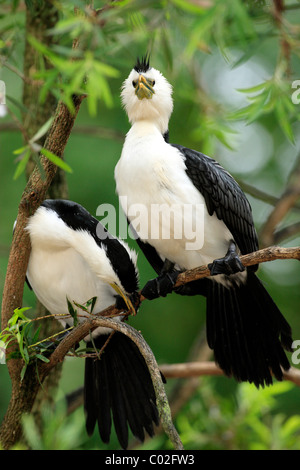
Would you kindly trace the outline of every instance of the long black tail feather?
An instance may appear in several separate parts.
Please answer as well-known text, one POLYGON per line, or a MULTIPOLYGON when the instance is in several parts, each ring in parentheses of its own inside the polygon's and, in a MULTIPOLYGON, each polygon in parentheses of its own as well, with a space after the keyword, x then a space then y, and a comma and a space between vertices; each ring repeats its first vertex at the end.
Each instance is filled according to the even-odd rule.
POLYGON ((239 381, 247 381, 254 384, 258 387, 272 384, 272 373, 278 381, 283 379, 282 369, 288 370, 290 365, 284 350, 291 351, 292 339, 291 328, 262 284, 254 273, 248 271, 246 284, 240 284, 233 282, 229 288, 213 279, 209 283, 207 298, 207 338, 210 348, 214 350, 215 360, 228 376, 233 376, 239 381))
MULTIPOLYGON (((104 443, 109 443, 112 425, 113 421, 119 442, 124 450, 128 445, 128 426, 136 438, 143 442, 145 438, 146 431, 151 438, 154 434, 154 425, 159 425, 159 420, 154 389, 149 372, 144 359, 136 345, 128 337, 116 331, 111 337, 99 359, 87 358, 85 365, 84 406, 85 410, 87 434, 92 435, 97 422, 100 436, 104 443)), ((94 339, 94 344, 99 351, 107 341, 108 335, 102 335, 94 339)), ((91 343, 87 343, 87 347, 93 347, 91 343)))

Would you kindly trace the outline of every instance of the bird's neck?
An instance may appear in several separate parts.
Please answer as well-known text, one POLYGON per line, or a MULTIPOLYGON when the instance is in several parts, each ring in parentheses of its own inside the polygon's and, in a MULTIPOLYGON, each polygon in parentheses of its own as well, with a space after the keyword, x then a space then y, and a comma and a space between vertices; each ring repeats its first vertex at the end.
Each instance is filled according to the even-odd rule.
POLYGON ((152 135, 156 135, 158 134, 162 136, 167 132, 167 129, 162 130, 161 126, 158 123, 151 120, 139 120, 134 123, 131 128, 130 133, 136 135, 134 136, 142 137, 152 135))

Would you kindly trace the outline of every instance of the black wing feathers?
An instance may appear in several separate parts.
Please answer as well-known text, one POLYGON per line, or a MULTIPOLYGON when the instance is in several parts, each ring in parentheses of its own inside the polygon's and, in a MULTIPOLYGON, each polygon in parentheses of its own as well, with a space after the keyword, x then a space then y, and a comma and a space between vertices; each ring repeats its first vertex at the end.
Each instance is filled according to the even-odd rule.
POLYGON ((215 212, 217 217, 223 221, 232 234, 242 254, 249 253, 258 249, 258 241, 253 221, 251 207, 245 195, 239 186, 230 174, 225 171, 216 161, 199 152, 177 145, 171 144, 176 148, 184 155, 187 174, 195 186, 204 197, 208 212, 212 216, 215 212))

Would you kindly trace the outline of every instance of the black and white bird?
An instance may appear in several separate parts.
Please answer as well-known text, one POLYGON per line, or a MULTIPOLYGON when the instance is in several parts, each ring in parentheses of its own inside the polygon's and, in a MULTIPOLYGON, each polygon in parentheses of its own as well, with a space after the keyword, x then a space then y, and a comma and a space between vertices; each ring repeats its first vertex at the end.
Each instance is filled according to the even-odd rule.
MULTIPOLYGON (((31 242, 31 252, 27 272, 27 280, 41 303, 65 326, 73 326, 73 318, 69 315, 68 300, 83 305, 92 298, 97 297, 93 311, 98 313, 122 298, 117 304, 126 310, 134 303, 138 287, 138 273, 136 265, 136 253, 120 240, 110 235, 100 222, 78 203, 65 200, 45 200, 29 220, 27 227, 31 242)), ((107 444, 110 439, 112 420, 121 446, 125 449, 128 445, 128 424, 134 436, 143 442, 146 432, 153 437, 154 427, 159 421, 154 389, 146 363, 137 346, 126 336, 119 332, 110 335, 111 329, 99 327, 85 338, 88 348, 95 348, 99 351, 106 345, 99 359, 85 358, 84 405, 86 417, 86 427, 88 434, 92 434, 97 423, 101 439, 107 444)), ((79 321, 83 321, 88 314, 84 310, 74 306, 77 310, 79 321)))
POLYGON ((124 82, 121 94, 122 102, 132 126, 126 136, 121 156, 115 168, 116 188, 121 205, 136 236, 139 245, 158 276, 155 280, 149 281, 141 293, 148 298, 153 298, 171 291, 179 271, 191 269, 201 265, 210 264, 211 277, 187 284, 179 293, 186 295, 202 294, 206 297, 206 319, 208 344, 214 352, 215 360, 228 376, 233 376, 239 381, 248 381, 260 386, 272 384, 272 374, 280 381, 283 377, 282 367, 286 371, 290 366, 284 350, 291 350, 292 339, 289 325, 255 274, 258 266, 244 269, 238 256, 258 250, 258 241, 253 221, 251 207, 244 193, 231 175, 214 160, 199 152, 177 145, 168 143, 168 125, 173 108, 172 87, 161 73, 149 65, 149 59, 139 60, 124 82), (162 218, 153 209, 162 208, 162 218), (137 202, 139 206, 139 215, 137 218, 137 202), (194 234, 194 241, 189 234, 194 234))

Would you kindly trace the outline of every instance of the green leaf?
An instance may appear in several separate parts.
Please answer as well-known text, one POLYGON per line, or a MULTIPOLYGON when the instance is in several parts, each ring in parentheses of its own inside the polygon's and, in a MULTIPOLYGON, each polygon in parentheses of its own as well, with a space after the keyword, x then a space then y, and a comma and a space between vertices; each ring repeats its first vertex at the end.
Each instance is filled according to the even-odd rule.
POLYGON ((118 70, 115 68, 102 62, 96 61, 95 62, 94 60, 93 65, 97 73, 104 75, 108 77, 114 78, 118 78, 120 74, 118 70))
POLYGON ((285 108, 283 100, 277 100, 275 107, 275 113, 281 128, 288 139, 294 144, 295 142, 292 128, 290 124, 290 119, 288 114, 285 108))
POLYGON ((9 327, 10 327, 16 324, 19 320, 30 321, 30 318, 26 317, 24 314, 25 311, 30 310, 30 307, 25 307, 21 308, 16 308, 12 316, 9 320, 8 323, 9 327))
POLYGON ((37 132, 30 140, 30 143, 34 143, 35 142, 45 135, 48 131, 53 121, 53 117, 51 117, 37 132))
POLYGON ((261 83, 256 85, 252 87, 247 88, 237 89, 238 92, 245 93, 256 93, 256 92, 265 90, 266 86, 267 86, 267 82, 263 82, 261 83))
POLYGON ((43 355, 38 353, 35 357, 46 363, 50 362, 50 360, 46 357, 43 355))
POLYGON ((67 300, 68 310, 72 318, 73 318, 73 322, 74 326, 77 326, 78 322, 77 310, 75 309, 74 308, 71 301, 67 298, 67 300))
POLYGON ((31 152, 30 148, 27 145, 26 149, 21 156, 22 157, 18 164, 14 174, 13 177, 14 180, 16 180, 25 170, 27 164, 29 160, 31 152))
POLYGON ((193 14, 202 14, 204 11, 205 13, 205 8, 202 7, 197 5, 196 2, 190 2, 183 0, 172 0, 172 2, 184 11, 186 11, 193 14))
POLYGON ((72 173, 73 170, 72 169, 66 162, 56 155, 54 154, 50 151, 44 148, 43 147, 40 151, 42 155, 43 155, 49 160, 57 166, 67 172, 72 173))
POLYGON ((14 156, 15 155, 19 155, 25 152, 25 151, 28 147, 29 146, 24 146, 20 148, 13 151, 14 156))
POLYGON ((22 369, 21 372, 20 376, 21 380, 22 381, 23 381, 27 368, 27 364, 25 364, 22 369))
POLYGON ((92 298, 86 302, 86 306, 87 308, 90 307, 90 313, 92 313, 94 309, 97 299, 97 296, 96 296, 92 298))

